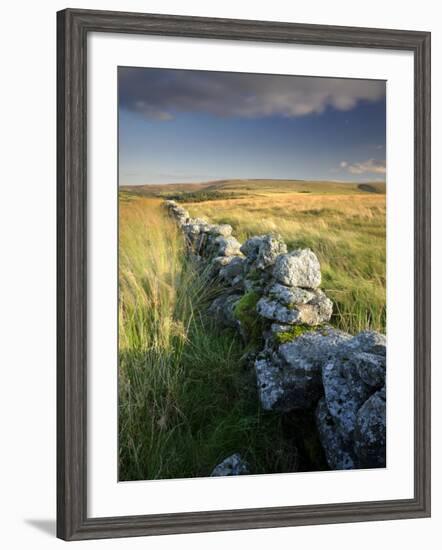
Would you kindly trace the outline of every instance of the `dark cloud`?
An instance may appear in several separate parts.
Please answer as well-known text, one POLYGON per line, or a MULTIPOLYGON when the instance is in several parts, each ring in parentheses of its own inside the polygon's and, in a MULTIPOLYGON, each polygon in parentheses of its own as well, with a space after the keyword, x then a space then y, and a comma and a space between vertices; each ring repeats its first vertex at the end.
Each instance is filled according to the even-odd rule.
POLYGON ((120 107, 143 114, 149 118, 159 120, 170 120, 180 113, 206 113, 222 117, 239 117, 252 118, 276 115, 288 117, 293 117, 323 113, 328 106, 343 111, 347 111, 355 107, 360 100, 375 101, 385 97, 385 81, 263 75, 254 74, 158 69, 132 68, 119 68, 119 91, 120 107))

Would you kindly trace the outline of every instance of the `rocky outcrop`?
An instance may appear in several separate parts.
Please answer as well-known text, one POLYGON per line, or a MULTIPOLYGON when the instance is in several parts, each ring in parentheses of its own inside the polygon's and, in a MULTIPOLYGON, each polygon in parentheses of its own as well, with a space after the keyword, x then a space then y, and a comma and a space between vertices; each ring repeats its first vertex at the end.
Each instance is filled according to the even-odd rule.
MULTIPOLYGON (((192 219, 184 208, 173 201, 166 201, 166 207, 182 229, 189 252, 225 290, 211 302, 209 313, 221 325, 238 330, 243 339, 255 345, 254 362, 258 394, 262 408, 267 411, 278 411, 282 414, 309 412, 315 416, 318 435, 330 469, 377 468, 386 466, 386 396, 385 392, 386 352, 385 336, 375 332, 363 332, 353 337, 328 325, 333 311, 333 303, 320 288, 321 272, 318 258, 310 248, 290 251, 279 234, 254 235, 242 244, 234 237, 232 227, 227 224, 216 225, 199 218, 192 219)), ((239 475, 234 473, 213 473, 240 471, 246 474, 240 455, 236 454, 222 461, 211 475, 239 475)))
POLYGON ((274 269, 274 276, 277 281, 283 284, 291 287, 312 288, 318 288, 321 283, 321 274, 319 261, 314 253, 309 249, 299 249, 287 254, 284 254, 278 257, 274 269))
POLYGON ((386 463, 385 449, 386 447, 386 394, 385 387, 371 395, 361 407, 358 412, 356 419, 353 438, 354 442, 354 452, 361 468, 368 468, 385 467, 386 463))
POLYGON ((386 414, 385 388, 386 344, 384 335, 373 332, 363 332, 342 344, 336 351, 322 366, 322 379, 324 391, 324 397, 316 412, 318 428, 322 444, 331 463, 342 463, 335 438, 339 438, 340 446, 352 460, 355 466, 346 466, 363 468, 384 467, 386 462, 385 452, 386 438, 385 418, 386 414), (324 405, 328 412, 328 416, 324 417, 324 405))
POLYGON ((332 357, 339 345, 350 337, 344 333, 327 327, 319 331, 311 331, 294 338, 292 342, 279 345, 275 348, 270 346, 261 353, 255 363, 259 396, 264 410, 278 410, 284 412, 289 412, 293 410, 308 409, 314 407, 323 394, 322 369, 328 358, 332 357))

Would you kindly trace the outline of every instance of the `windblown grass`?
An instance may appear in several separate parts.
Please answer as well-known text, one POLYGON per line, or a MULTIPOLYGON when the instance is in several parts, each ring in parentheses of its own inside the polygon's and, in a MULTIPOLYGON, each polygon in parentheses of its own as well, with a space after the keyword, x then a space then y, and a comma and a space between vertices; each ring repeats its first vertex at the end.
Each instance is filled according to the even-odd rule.
MULTIPOLYGON (((207 304, 218 292, 185 256, 181 234, 162 208, 162 200, 125 190, 120 193, 119 330, 119 480, 182 478, 209 475, 214 466, 227 456, 238 451, 248 460, 254 473, 266 473, 325 469, 324 457, 313 430, 311 417, 297 414, 288 420, 281 415, 261 412, 253 372, 243 359, 246 350, 235 333, 213 326, 205 314, 207 304)), ((288 183, 274 191, 251 184, 250 196, 244 197, 245 186, 241 187, 242 197, 185 204, 193 217, 206 217, 212 222, 231 224, 238 239, 242 241, 255 234, 278 232, 284 237, 290 249, 309 246, 319 257, 323 276, 323 287, 334 302, 333 324, 352 333, 368 328, 385 331, 385 196, 380 193, 363 193, 354 188, 346 195, 344 186, 329 194, 301 189, 294 193, 288 183)))
MULTIPOLYGON (((120 197, 119 296, 119 480, 157 479, 207 476, 217 463, 234 452, 240 451, 256 473, 286 472, 296 470, 299 465, 293 442, 286 434, 281 416, 277 414, 263 414, 260 410, 252 372, 245 367, 242 357, 245 351, 236 334, 213 327, 204 313, 208 301, 217 292, 184 256, 182 239, 174 224, 165 214, 158 199, 134 198, 122 192, 120 197)), ((319 457, 317 469, 323 467, 319 457)))
POLYGON ((352 334, 368 328, 385 332, 386 322, 386 239, 386 214, 385 195, 372 193, 354 193, 347 194, 303 194, 299 193, 273 194, 243 198, 185 204, 191 215, 197 217, 207 217, 213 222, 231 224, 238 239, 242 241, 253 235, 274 232, 281 233, 290 250, 298 247, 309 247, 319 256, 323 277, 322 286, 335 303, 333 321, 336 326, 352 334))

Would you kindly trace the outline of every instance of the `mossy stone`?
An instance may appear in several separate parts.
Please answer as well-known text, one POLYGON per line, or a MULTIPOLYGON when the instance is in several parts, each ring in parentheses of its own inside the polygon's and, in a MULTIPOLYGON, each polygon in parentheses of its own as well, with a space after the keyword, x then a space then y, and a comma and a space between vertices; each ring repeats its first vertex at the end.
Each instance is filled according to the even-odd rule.
POLYGON ((282 332, 275 334, 275 339, 278 344, 283 344, 291 342, 302 335, 308 332, 320 330, 322 328, 317 326, 311 326, 302 324, 300 325, 293 325, 288 331, 282 332))

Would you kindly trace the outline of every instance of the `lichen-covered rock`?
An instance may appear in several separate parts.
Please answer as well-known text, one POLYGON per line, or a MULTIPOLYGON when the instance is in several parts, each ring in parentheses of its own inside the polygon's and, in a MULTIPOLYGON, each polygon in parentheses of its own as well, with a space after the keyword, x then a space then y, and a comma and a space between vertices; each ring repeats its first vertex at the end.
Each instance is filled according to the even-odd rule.
POLYGON ((329 466, 332 470, 338 470, 351 469, 355 468, 355 464, 351 446, 342 439, 341 435, 334 422, 329 412, 324 398, 319 400, 316 412, 316 423, 320 441, 325 453, 327 462, 329 466))
POLYGON ((355 426, 357 413, 359 409, 369 396, 372 391, 370 387, 360 378, 356 368, 351 361, 346 361, 338 354, 334 357, 329 359, 324 365, 322 369, 322 378, 326 403, 329 412, 334 422, 338 427, 344 440, 346 441, 352 438, 355 426))
POLYGON ((297 308, 290 309, 282 305, 278 302, 267 297, 262 297, 257 304, 257 313, 268 320, 276 321, 280 323, 291 324, 301 323, 300 316, 300 312, 297 308))
POLYGON ((268 295, 273 299, 278 301, 283 305, 287 306, 303 304, 307 303, 315 297, 315 293, 311 291, 302 288, 296 287, 288 287, 279 283, 275 283, 270 287, 268 291, 268 295))
POLYGON ((386 372, 386 360, 385 355, 379 355, 372 353, 361 352, 352 354, 351 360, 355 364, 358 374, 363 381, 370 386, 376 389, 380 388, 385 384, 386 372))
POLYGON ((229 264, 235 257, 233 256, 217 256, 210 261, 209 268, 209 276, 214 277, 218 276, 221 269, 229 264))
POLYGON ((298 304, 292 303, 288 306, 282 305, 279 301, 270 299, 269 297, 264 297, 257 303, 257 311, 264 318, 284 324, 305 324, 311 326, 316 326, 328 322, 331 318, 333 306, 331 300, 328 299, 322 291, 317 290, 310 293, 312 297, 308 303, 302 303, 298 304))
POLYGON ((228 237, 218 236, 213 242, 214 247, 216 250, 216 256, 242 256, 240 249, 241 245, 235 237, 230 236, 228 237))
POLYGON ((356 352, 365 352, 380 355, 386 356, 386 336, 378 332, 372 331, 363 331, 356 335, 352 340, 348 342, 347 349, 356 352))
POLYGON ((244 266, 244 286, 246 291, 256 291, 262 294, 265 292, 266 287, 270 284, 272 280, 272 276, 270 271, 255 269, 257 268, 250 269, 250 265, 246 259, 244 266))
POLYGON ((314 289, 319 287, 321 283, 321 274, 319 261, 314 253, 309 249, 298 249, 290 253, 279 255, 276 260, 273 271, 273 275, 278 282, 288 286, 314 289))
POLYGON ((257 379, 257 387, 261 405, 264 410, 292 410, 285 407, 282 402, 284 397, 285 389, 285 381, 282 363, 276 364, 274 359, 262 357, 255 360, 255 371, 257 379))
POLYGON ((219 225, 215 225, 211 226, 210 230, 210 234, 218 236, 222 236, 227 237, 232 235, 232 230, 233 232, 232 226, 228 224, 221 224, 219 225))
POLYGON ((283 254, 287 252, 287 246, 279 235, 269 235, 255 236, 247 240, 241 247, 241 251, 247 258, 249 269, 252 268, 263 270, 273 265, 278 255, 283 254))
POLYGON ((241 294, 223 294, 216 298, 211 304, 208 309, 208 313, 222 326, 236 328, 239 326, 234 311, 236 303, 241 299, 241 294))
POLYGON ((321 370, 323 364, 336 350, 340 344, 351 337, 347 334, 327 327, 318 331, 310 331, 303 334, 289 343, 280 345, 277 351, 268 351, 255 362, 255 368, 258 391, 262 407, 266 410, 278 410, 286 412, 298 409, 307 409, 315 406, 323 391, 322 385, 321 370))
POLYGON ((211 477, 232 476, 241 475, 245 475, 249 474, 249 466, 247 462, 243 459, 239 453, 235 453, 225 459, 219 464, 215 467, 211 474, 210 473, 211 477))
POLYGON ((201 227, 199 223, 189 222, 189 221, 182 225, 182 229, 186 236, 186 237, 192 241, 194 241, 195 237, 200 234, 201 230, 201 227))
POLYGON ((305 323, 311 325, 328 322, 332 316, 333 308, 333 303, 325 294, 321 289, 316 289, 314 292, 314 296, 308 303, 297 306, 301 311, 305 323))
POLYGON ((378 333, 369 331, 360 333, 343 344, 332 358, 323 365, 322 376, 326 403, 330 413, 345 440, 352 438, 355 427, 357 414, 361 406, 376 389, 385 383, 385 337, 378 333))
POLYGON ((175 218, 175 219, 180 226, 184 225, 190 218, 188 211, 174 201, 170 201, 167 205, 170 215, 175 218))
POLYGON ((357 415, 354 433, 354 449, 360 468, 377 468, 386 466, 386 394, 385 387, 372 395, 360 408, 357 415))
POLYGON ((187 243, 192 252, 198 256, 203 256, 208 238, 208 232, 211 226, 203 219, 196 218, 194 219, 189 219, 184 223, 180 224, 186 238, 187 243))
POLYGON ((190 217, 188 211, 181 206, 180 205, 176 205, 172 207, 171 210, 173 213, 173 215, 178 216, 185 214, 188 219, 190 217))
POLYGON ((219 274, 220 279, 224 281, 228 284, 232 286, 238 287, 242 285, 243 277, 243 272, 244 258, 240 256, 230 256, 231 260, 225 266, 220 269, 219 274))
POLYGON ((322 366, 322 374, 324 398, 317 411, 317 422, 321 440, 330 467, 335 469, 342 456, 350 455, 355 468, 380 467, 385 466, 385 387, 379 390, 385 383, 385 336, 375 332, 364 332, 343 342, 322 366))

